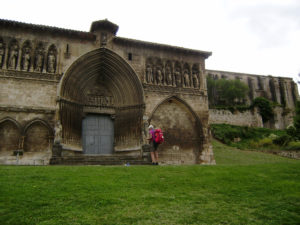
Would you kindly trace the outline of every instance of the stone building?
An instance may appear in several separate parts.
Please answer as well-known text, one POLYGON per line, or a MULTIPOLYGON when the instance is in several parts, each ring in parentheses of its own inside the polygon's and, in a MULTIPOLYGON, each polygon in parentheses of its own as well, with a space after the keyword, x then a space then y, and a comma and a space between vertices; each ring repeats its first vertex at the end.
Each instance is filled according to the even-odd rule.
POLYGON ((0 164, 47 164, 52 163, 111 164, 116 157, 121 162, 128 160, 133 163, 149 162, 149 155, 147 141, 148 125, 152 124, 163 129, 165 136, 165 143, 160 146, 160 163, 165 164, 213 164, 214 160, 210 140, 208 121, 209 116, 205 74, 205 59, 212 54, 208 52, 135 40, 116 36, 118 26, 106 20, 93 22, 89 32, 84 32, 4 20, 0 20, 0 164))
POLYGON ((298 89, 297 85, 292 78, 257 75, 251 74, 212 70, 206 70, 207 75, 214 79, 228 79, 230 80, 237 79, 249 86, 249 92, 245 100, 245 104, 251 105, 253 100, 258 97, 263 97, 279 105, 274 109, 274 118, 266 123, 263 124, 257 110, 256 112, 250 112, 250 111, 243 113, 238 112, 233 115, 230 111, 218 110, 213 109, 209 111, 211 123, 227 123, 236 125, 240 125, 272 128, 279 129, 283 129, 292 124, 293 124, 293 118, 295 114, 295 108, 296 102, 299 98, 298 89))
POLYGON ((289 78, 280 78, 211 70, 205 70, 205 59, 210 56, 211 52, 202 51, 167 45, 141 41, 116 36, 119 27, 107 20, 93 22, 89 32, 84 32, 39 25, 30 24, 0 19, 0 164, 101 164, 114 164, 127 162, 144 164, 149 162, 149 147, 147 137, 149 124, 162 128, 165 135, 165 143, 159 147, 160 164, 215 164, 213 153, 210 143, 209 118, 211 123, 235 123, 250 126, 262 126, 261 117, 255 112, 247 112, 238 115, 214 110, 209 111, 206 82, 206 74, 215 78, 240 79, 249 85, 250 93, 246 100, 250 103, 255 97, 262 96, 286 106, 290 113, 278 107, 275 120, 269 127, 284 128, 292 121, 293 111, 298 94, 296 84, 289 78))

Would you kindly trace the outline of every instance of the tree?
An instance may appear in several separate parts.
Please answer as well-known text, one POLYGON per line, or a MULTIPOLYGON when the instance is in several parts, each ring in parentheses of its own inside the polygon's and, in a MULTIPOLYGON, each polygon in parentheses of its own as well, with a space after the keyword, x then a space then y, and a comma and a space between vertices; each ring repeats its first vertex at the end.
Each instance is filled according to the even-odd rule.
POLYGON ((244 101, 245 97, 249 90, 248 86, 237 79, 233 80, 227 80, 223 78, 221 79, 214 79, 209 76, 207 78, 208 96, 210 105, 220 105, 224 104, 228 106, 233 106, 240 103, 244 101))
POLYGON ((259 112, 262 117, 263 122, 266 122, 274 117, 273 106, 272 102, 263 97, 256 97, 253 102, 253 106, 254 106, 258 107, 259 111, 259 112))

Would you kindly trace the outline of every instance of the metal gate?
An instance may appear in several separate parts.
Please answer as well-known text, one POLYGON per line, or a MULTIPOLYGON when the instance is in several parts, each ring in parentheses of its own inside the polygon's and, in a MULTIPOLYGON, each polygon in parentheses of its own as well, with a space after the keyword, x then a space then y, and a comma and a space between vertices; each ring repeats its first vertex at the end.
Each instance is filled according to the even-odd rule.
POLYGON ((83 148, 84 154, 112 154, 113 152, 114 129, 114 125, 112 120, 110 116, 102 115, 87 115, 84 119, 82 123, 82 132, 83 148))

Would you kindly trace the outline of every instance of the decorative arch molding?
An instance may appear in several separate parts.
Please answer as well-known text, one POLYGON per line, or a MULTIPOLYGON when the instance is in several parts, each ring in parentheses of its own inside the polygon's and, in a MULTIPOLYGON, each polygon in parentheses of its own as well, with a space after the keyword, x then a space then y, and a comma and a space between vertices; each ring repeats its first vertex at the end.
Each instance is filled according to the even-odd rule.
POLYGON ((115 150, 128 149, 136 148, 141 145, 141 126, 143 113, 145 108, 143 87, 133 68, 120 56, 116 53, 106 48, 99 48, 83 55, 71 65, 62 78, 58 87, 59 119, 62 125, 62 144, 81 146, 82 124, 82 119, 86 113, 111 114, 114 118, 114 136, 115 150))
POLYGON ((45 121, 41 119, 37 118, 35 119, 30 120, 26 125, 25 125, 22 133, 25 135, 28 129, 33 125, 37 123, 39 123, 47 128, 50 136, 53 136, 54 134, 53 128, 45 121))
POLYGON ((2 124, 4 122, 9 121, 13 123, 19 130, 21 133, 22 130, 21 125, 14 119, 10 117, 6 117, 1 119, 0 120, 0 124, 2 124))
POLYGON ((62 78, 58 89, 59 97, 77 102, 77 103, 82 104, 85 90, 90 81, 98 78, 109 82, 109 86, 116 89, 116 93, 114 93, 117 103, 121 106, 144 104, 144 95, 142 85, 133 68, 120 56, 114 52, 106 48, 99 48, 88 53, 82 56, 74 62, 66 72, 62 78))
POLYGON ((192 114, 198 123, 202 126, 201 121, 197 114, 194 111, 190 105, 185 101, 179 97, 174 95, 170 95, 172 96, 169 96, 160 101, 155 107, 151 113, 149 117, 149 121, 151 121, 151 119, 153 116, 153 115, 160 105, 161 105, 166 102, 171 100, 175 100, 179 102, 185 106, 192 114))

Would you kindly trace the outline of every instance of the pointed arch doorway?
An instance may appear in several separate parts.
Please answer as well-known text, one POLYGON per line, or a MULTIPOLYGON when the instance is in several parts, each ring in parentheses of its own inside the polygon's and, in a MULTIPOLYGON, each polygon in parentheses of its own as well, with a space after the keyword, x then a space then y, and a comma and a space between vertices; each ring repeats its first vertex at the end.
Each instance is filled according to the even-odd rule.
POLYGON ((117 151, 121 151, 139 148, 141 147, 141 141, 142 117, 145 109, 143 89, 139 79, 134 71, 131 67, 124 59, 114 52, 105 48, 100 48, 85 54, 73 63, 64 76, 60 84, 59 89, 60 96, 59 101, 59 117, 62 127, 62 144, 67 145, 76 146, 83 150, 83 154, 111 154, 117 151))

